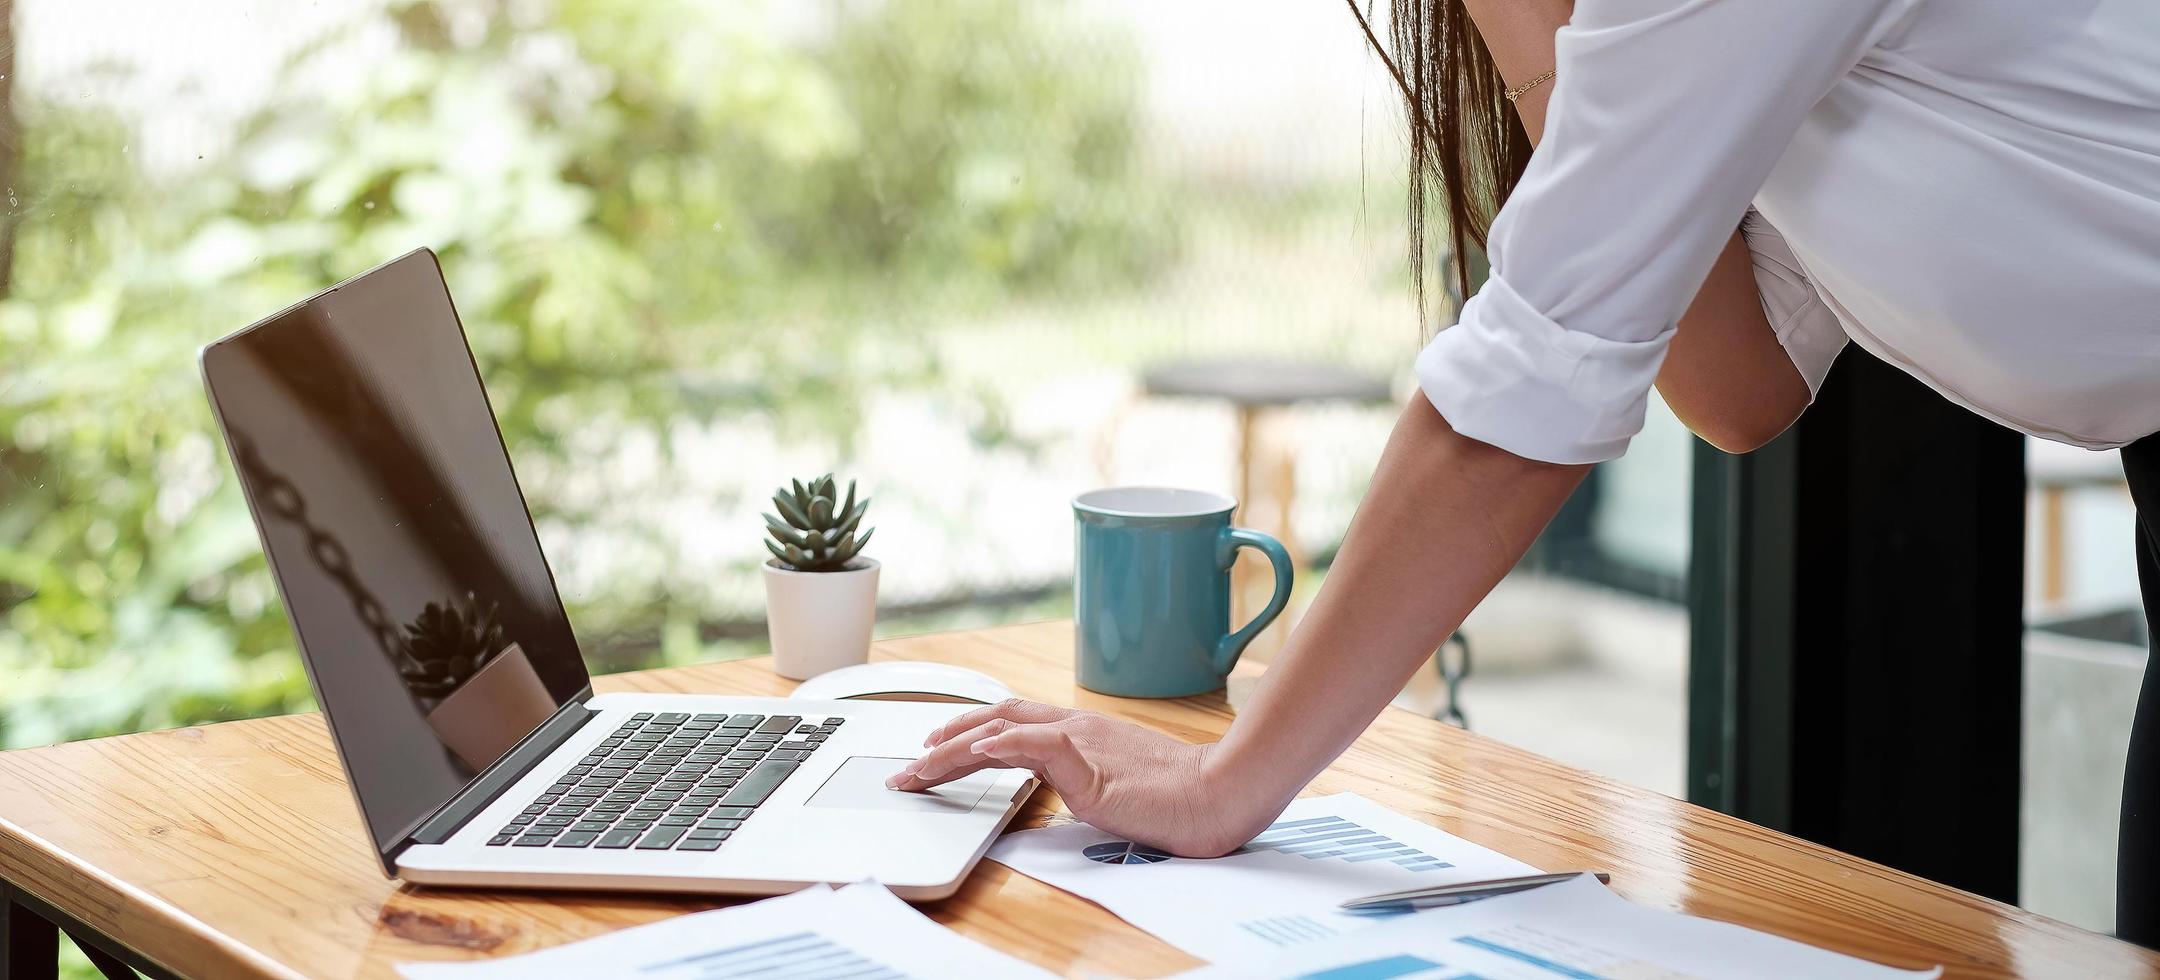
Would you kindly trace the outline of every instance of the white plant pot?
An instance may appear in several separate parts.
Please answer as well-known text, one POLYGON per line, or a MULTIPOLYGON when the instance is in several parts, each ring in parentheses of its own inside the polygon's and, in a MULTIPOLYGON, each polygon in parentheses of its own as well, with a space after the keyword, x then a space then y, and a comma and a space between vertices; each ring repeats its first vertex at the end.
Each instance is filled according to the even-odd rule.
POLYGON ((876 560, 857 558, 860 567, 834 572, 801 572, 768 563, 763 566, 773 670, 782 677, 803 680, 836 669, 866 662, 875 618, 880 565, 876 560))
POLYGON ((476 771, 492 763, 520 739, 550 717, 558 706, 519 645, 512 643, 428 712, 427 721, 445 745, 465 764, 476 771))

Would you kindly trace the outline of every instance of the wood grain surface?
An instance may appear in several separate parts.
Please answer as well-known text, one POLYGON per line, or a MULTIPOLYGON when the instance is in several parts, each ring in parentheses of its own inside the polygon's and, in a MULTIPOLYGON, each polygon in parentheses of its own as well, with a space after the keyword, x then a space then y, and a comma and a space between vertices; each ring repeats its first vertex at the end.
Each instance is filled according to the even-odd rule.
MULTIPOLYGON (((724 903, 707 899, 421 889, 385 879, 365 836, 321 719, 307 714, 124 736, 0 754, 0 874, 176 972, 198 977, 392 977, 394 962, 475 958, 527 951, 724 903)), ((1575 769, 1404 711, 1390 710, 1309 792, 1351 791, 1542 868, 1609 870, 1616 890, 1634 901, 1734 922, 1903 968, 1942 964, 1951 976, 2160 976, 2160 959, 2147 951, 1575 769)), ((1196 960, 1124 924, 1100 908, 986 861, 954 898, 923 907, 936 920, 993 947, 1069 975, 1159 976, 1197 965, 1196 960)), ((998 675, 1025 697, 1116 713, 1197 741, 1217 737, 1232 715, 1222 694, 1169 701, 1124 700, 1086 692, 1072 683, 1070 623, 1046 623, 881 641, 875 657, 953 662, 998 675)), ((792 689, 759 659, 598 678, 598 689, 778 695, 792 689)), ((1057 812, 1056 798, 1040 793, 1015 826, 1036 826, 1057 812)))

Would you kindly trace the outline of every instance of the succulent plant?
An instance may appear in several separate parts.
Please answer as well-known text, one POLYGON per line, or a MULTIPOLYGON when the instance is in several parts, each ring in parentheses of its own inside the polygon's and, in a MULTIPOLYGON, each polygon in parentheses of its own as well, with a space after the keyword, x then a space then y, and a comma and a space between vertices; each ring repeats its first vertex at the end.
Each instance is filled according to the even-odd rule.
POLYGON ((874 534, 874 528, 855 532, 870 502, 866 496, 858 503, 854 480, 848 484, 845 501, 840 499, 831 473, 810 481, 791 480, 792 487, 779 488, 772 498, 780 516, 769 513, 763 515, 771 536, 764 544, 782 566, 805 572, 831 572, 845 570, 874 534))
POLYGON ((430 705, 448 696, 508 646, 493 603, 483 608, 470 592, 462 601, 450 603, 429 603, 412 623, 404 627, 397 669, 409 693, 430 705))

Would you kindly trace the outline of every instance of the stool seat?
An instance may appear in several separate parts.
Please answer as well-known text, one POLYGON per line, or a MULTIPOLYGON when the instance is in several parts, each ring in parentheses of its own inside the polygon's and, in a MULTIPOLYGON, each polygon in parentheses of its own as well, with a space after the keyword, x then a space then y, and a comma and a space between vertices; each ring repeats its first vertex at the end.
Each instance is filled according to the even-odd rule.
MULTIPOLYGON (((1286 447, 1266 468, 1272 488, 1270 508, 1256 508, 1252 492, 1255 484, 1255 450, 1264 416, 1287 415, 1296 406, 1328 402, 1369 404, 1393 401, 1389 378, 1322 361, 1248 356, 1176 360, 1157 364, 1141 373, 1140 386, 1146 396, 1213 400, 1229 404, 1235 412, 1238 521, 1273 535, 1284 544, 1293 566, 1304 565, 1292 527, 1296 486, 1296 455, 1286 447)), ((1257 568, 1247 561, 1232 568, 1232 617, 1242 622, 1251 615, 1257 568)), ((1263 659, 1288 628, 1279 625, 1271 638, 1263 635, 1247 654, 1263 659)))
POLYGON ((1388 378, 1332 364, 1282 359, 1248 358, 1186 359, 1158 365, 1142 373, 1142 387, 1149 396, 1213 398, 1247 408, 1280 407, 1319 401, 1383 402, 1393 399, 1388 378))

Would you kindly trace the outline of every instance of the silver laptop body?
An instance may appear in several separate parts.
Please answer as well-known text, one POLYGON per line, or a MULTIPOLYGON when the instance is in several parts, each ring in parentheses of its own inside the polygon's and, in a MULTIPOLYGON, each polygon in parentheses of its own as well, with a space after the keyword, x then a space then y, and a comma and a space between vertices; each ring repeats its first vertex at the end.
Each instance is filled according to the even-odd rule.
POLYGON ((691 694, 595 694, 435 256, 422 248, 203 348, 204 379, 314 688, 386 874, 421 884, 773 894, 810 884, 876 880, 911 900, 949 896, 1035 787, 1030 773, 988 770, 920 795, 885 790, 883 779, 920 752, 924 737, 962 706, 884 701, 812 701, 691 694))

